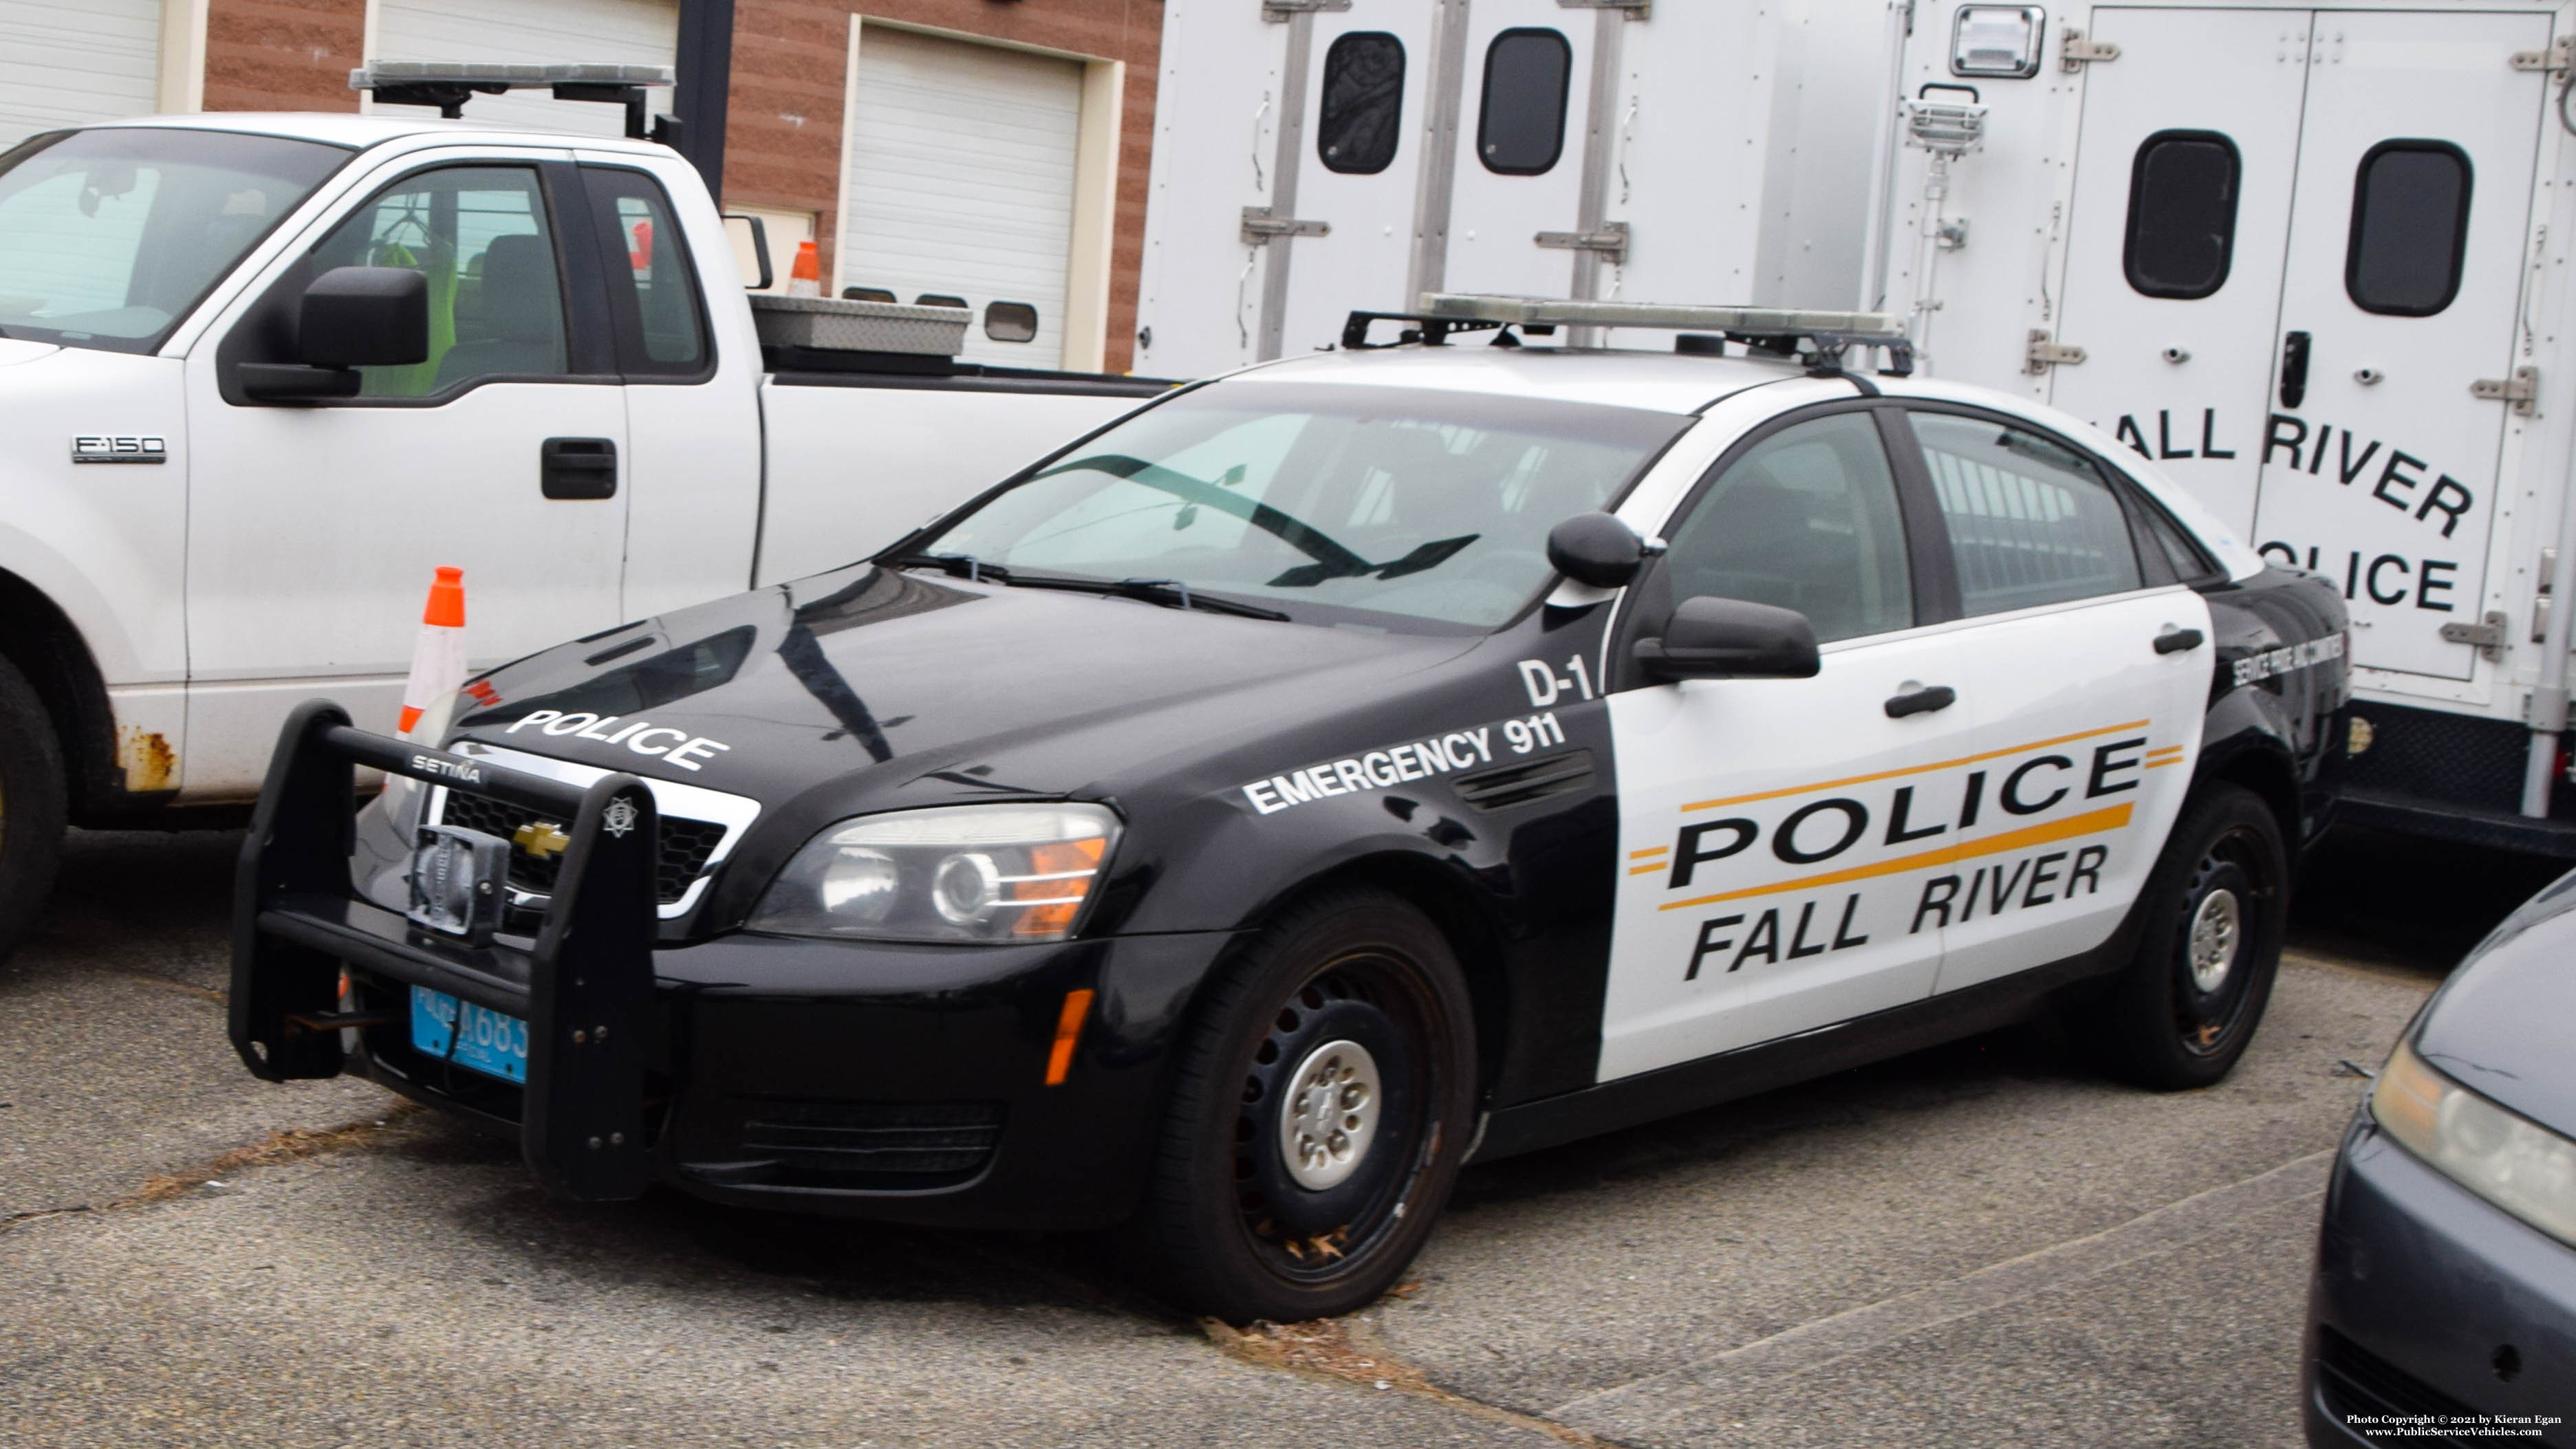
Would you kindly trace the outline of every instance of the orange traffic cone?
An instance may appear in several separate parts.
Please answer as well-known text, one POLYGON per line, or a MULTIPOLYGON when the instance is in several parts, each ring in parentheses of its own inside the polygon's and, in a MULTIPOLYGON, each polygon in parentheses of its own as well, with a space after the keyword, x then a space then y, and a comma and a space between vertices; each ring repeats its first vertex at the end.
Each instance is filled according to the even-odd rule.
POLYGON ((820 297, 819 256, 815 242, 807 240, 800 243, 791 270, 788 295, 799 297, 820 297))
POLYGON ((415 737, 415 727, 427 722, 428 727, 416 737, 433 740, 445 731, 456 692, 464 685, 467 672, 464 642, 465 602, 461 568, 440 566, 430 589, 404 695, 398 731, 407 738, 415 737))

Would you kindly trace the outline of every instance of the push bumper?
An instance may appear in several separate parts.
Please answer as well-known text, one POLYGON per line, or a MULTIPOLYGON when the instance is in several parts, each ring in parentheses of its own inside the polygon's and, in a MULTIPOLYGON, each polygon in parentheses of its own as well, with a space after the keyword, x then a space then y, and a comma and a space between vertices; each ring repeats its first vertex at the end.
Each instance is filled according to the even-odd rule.
POLYGON ((2307 1442, 2325 1449, 2398 1443, 2486 1442, 2499 1433, 2494 1426, 2446 1439, 2439 1422, 2391 1423, 2417 1416, 2513 1416, 2513 1427, 2538 1430, 2513 1442, 2560 1446, 2576 1443, 2576 1251, 2514 1219, 2430 1168, 2379 1131, 2364 1111, 2348 1132, 2329 1188, 2312 1288, 2302 1378, 2307 1442))
POLYGON ((655 950, 648 792, 631 776, 610 776, 581 791, 481 764, 479 779, 459 779, 439 755, 349 729, 337 710, 309 705, 288 727, 243 858, 235 942, 234 1039, 254 1072, 270 1079, 335 1075, 346 1067, 342 1031, 354 1032, 361 1070, 400 1094, 516 1132, 531 1170, 555 1194, 589 1200, 633 1198, 655 1182, 735 1204, 973 1227, 1086 1228, 1114 1223, 1132 1211, 1160 1125, 1164 1067, 1189 1000, 1233 935, 1198 932, 1009 947, 907 946, 737 934, 655 950), (468 946, 351 894, 347 867, 349 768, 354 761, 563 814, 577 822, 545 929, 533 943, 468 946), (414 987, 443 992, 529 1023, 525 1087, 415 1050, 408 1010, 414 987), (608 802, 641 797, 645 828, 610 836, 608 802))

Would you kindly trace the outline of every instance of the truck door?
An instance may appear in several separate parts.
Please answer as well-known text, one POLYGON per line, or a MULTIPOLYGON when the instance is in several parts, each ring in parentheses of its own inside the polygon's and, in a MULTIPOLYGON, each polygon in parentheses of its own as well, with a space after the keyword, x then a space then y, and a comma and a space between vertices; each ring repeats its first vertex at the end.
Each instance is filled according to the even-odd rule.
POLYGON ((525 164, 475 160, 412 169, 327 226, 214 326, 186 363, 192 453, 187 612, 190 648, 191 789, 256 789, 284 713, 306 697, 332 696, 374 728, 391 727, 429 581, 437 565, 462 566, 468 593, 467 647, 479 667, 618 623, 627 519, 625 398, 602 317, 600 259, 568 167, 532 156, 525 164), (302 279, 340 265, 419 269, 429 278, 431 355, 417 366, 366 368, 361 396, 321 405, 281 406, 247 400, 227 364, 240 359, 281 281, 300 298, 302 279))
MULTIPOLYGON (((1582 217, 1587 121, 1591 114, 1599 15, 1617 25, 1618 12, 1570 10, 1551 0, 1481 0, 1470 8, 1460 81, 1458 126, 1441 291, 1553 297, 1571 296, 1578 224, 1582 217)), ((1435 205, 1423 224, 1432 226, 1439 214, 1435 205)))
POLYGON ((1262 356, 1292 356, 1336 344, 1351 309, 1411 310, 1416 300, 1405 295, 1424 142, 1422 114, 1431 67, 1432 6, 1370 0, 1342 12, 1314 12, 1300 145, 1277 150, 1275 201, 1294 206, 1295 239, 1266 245, 1260 320, 1262 356))
POLYGON ((2472 644, 2444 639, 2444 624, 2478 624, 2489 604, 2486 576, 2501 451, 2509 429, 2525 425, 2502 401, 2472 395, 2475 382, 2509 380, 2524 357, 2518 332, 2537 138, 2546 99, 2546 75, 2512 68, 2514 51, 2548 49, 2551 23, 2547 14, 2318 11, 2313 24, 2298 169, 2253 535, 2267 556, 2316 568, 2342 583, 2351 605, 2355 664, 2431 681, 2469 681, 2480 657, 2472 644))
MULTIPOLYGON (((1279 138, 1283 71, 1290 39, 1303 25, 1311 58, 1314 26, 1321 17, 1309 10, 1274 10, 1253 0, 1174 7, 1164 22, 1146 248, 1141 274, 1135 369, 1150 376, 1197 377, 1228 371, 1257 360, 1265 281, 1262 268, 1275 238, 1249 224, 1267 219, 1297 220, 1293 195, 1284 209, 1274 188, 1284 149, 1279 138)), ((1354 11, 1388 9, 1388 0, 1355 0, 1354 11)), ((1353 25, 1377 23, 1362 13, 1353 25)))
POLYGON ((2051 402, 2101 427, 2162 467, 2241 533, 2250 529, 2295 176, 2310 13, 2299 11, 2103 8, 2091 11, 2091 36, 2120 46, 2118 62, 2092 66, 2085 75, 2059 338, 2086 348, 2085 362, 2053 369, 2051 402))

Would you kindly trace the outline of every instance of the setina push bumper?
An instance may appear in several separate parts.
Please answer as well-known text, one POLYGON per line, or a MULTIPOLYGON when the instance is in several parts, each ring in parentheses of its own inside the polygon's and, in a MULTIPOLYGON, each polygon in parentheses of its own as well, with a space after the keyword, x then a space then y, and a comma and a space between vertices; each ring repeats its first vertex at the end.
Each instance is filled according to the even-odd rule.
POLYGON ((237 878, 229 1025, 232 1042, 253 1074, 270 1081, 333 1077, 345 1067, 341 1031, 398 1025, 396 1013, 342 1009, 343 966, 459 1003, 450 1029, 463 1031, 467 1006, 525 1023, 525 1064, 518 1119, 525 1162, 550 1193, 587 1201, 636 1197, 652 1178, 645 1109, 647 1046, 654 1008, 656 810, 651 790, 636 776, 612 773, 583 788, 354 729, 340 706, 317 700, 297 709, 283 731, 244 849, 237 878), (497 858, 457 831, 437 843, 447 890, 400 913, 353 896, 349 864, 354 842, 355 766, 362 765, 573 822, 555 897, 530 951, 493 940, 502 884, 497 858))

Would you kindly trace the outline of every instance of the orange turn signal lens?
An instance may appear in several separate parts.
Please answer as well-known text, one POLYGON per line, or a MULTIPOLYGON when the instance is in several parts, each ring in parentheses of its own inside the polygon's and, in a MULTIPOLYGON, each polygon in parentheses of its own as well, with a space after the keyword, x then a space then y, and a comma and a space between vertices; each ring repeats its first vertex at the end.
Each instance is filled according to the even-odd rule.
POLYGON ((1068 1074, 1076 1046, 1095 994, 1091 988, 1068 991, 1061 1008, 1043 1084, 1050 1086, 1061 1085, 1068 1074))

